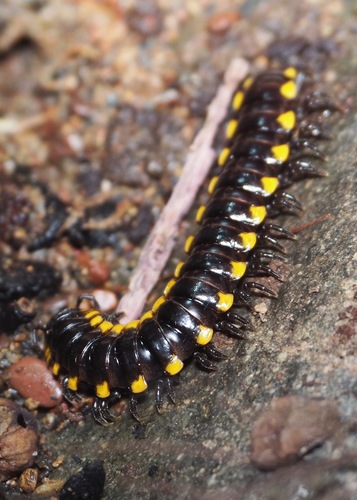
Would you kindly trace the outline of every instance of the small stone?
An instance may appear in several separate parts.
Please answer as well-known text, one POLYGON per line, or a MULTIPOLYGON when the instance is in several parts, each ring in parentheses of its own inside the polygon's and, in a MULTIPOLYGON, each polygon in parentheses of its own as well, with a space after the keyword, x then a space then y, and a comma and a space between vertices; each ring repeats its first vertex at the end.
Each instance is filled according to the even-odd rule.
POLYGON ((59 466, 62 465, 63 462, 65 457, 64 456, 62 453, 61 455, 60 455, 52 462, 52 466, 55 468, 61 467, 59 466))
POLYGON ((24 492, 28 493, 33 491, 36 487, 38 479, 38 473, 37 469, 32 468, 28 468, 23 471, 18 481, 18 485, 24 492))
POLYGON ((95 289, 92 293, 92 294, 97 301, 100 306, 100 310, 104 312, 105 313, 115 310, 116 307, 118 303, 118 299, 115 293, 107 290, 99 289, 95 289))
POLYGON ((0 397, 0 481, 6 480, 16 475, 33 464, 37 455, 38 449, 38 442, 37 423, 32 414, 25 409, 20 407, 13 402, 0 397))
POLYGON ((99 261, 95 259, 89 259, 88 264, 89 278, 91 282, 95 285, 101 285, 107 281, 110 275, 110 271, 106 262, 102 261, 99 261))
POLYGON ((34 357, 27 356, 22 358, 11 366, 8 371, 9 383, 12 388, 18 391, 19 394, 26 399, 30 398, 38 402, 38 405, 47 408, 52 408, 59 404, 62 400, 62 392, 59 384, 54 378, 51 372, 45 362, 34 357))
POLYGON ((43 484, 40 485, 35 491, 35 495, 39 498, 53 498, 51 497, 57 498, 57 495, 63 486, 65 482, 64 480, 60 479, 51 480, 47 478, 45 478, 43 484))
POLYGON ((126 17, 127 22, 130 29, 144 37, 156 35, 162 30, 162 15, 155 3, 150 1, 146 0, 146 2, 138 2, 137 6, 129 10, 126 17))
POLYGON ((95 286, 99 286, 105 283, 108 279, 110 275, 110 271, 107 264, 104 260, 98 260, 94 258, 91 258, 87 251, 82 251, 77 253, 77 258, 78 262, 82 268, 82 272, 87 275, 90 282, 95 286))
POLYGON ((254 311, 260 314, 265 315, 267 313, 268 309, 268 307, 266 303, 264 302, 259 302, 261 303, 257 303, 254 307, 254 311))
POLYGON ((229 30, 232 25, 240 19, 240 14, 235 11, 226 11, 220 12, 215 14, 208 20, 207 27, 210 32, 218 34, 222 34, 229 30))
POLYGON ((253 427, 251 439, 251 462, 261 470, 272 470, 295 462, 316 446, 323 443, 339 428, 340 418, 337 407, 334 403, 324 400, 310 399, 294 396, 289 396, 274 400, 264 411, 253 427))
POLYGON ((150 176, 154 178, 158 179, 162 176, 163 172, 163 167, 160 162, 159 162, 155 160, 151 160, 148 164, 147 167, 147 171, 150 176))
POLYGON ((38 409, 39 405, 39 402, 32 398, 26 398, 24 402, 24 406, 30 411, 34 411, 38 409))

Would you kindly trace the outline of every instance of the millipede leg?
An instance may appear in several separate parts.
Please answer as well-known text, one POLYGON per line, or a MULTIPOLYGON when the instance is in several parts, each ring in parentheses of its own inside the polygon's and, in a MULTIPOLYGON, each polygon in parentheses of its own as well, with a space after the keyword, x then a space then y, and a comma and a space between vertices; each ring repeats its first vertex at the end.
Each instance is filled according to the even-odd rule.
POLYGON ((156 403, 156 408, 159 414, 162 414, 163 400, 164 382, 165 381, 161 379, 157 382, 156 389, 155 399, 156 403))
POLYGON ((324 177, 327 175, 325 171, 317 166, 312 162, 308 160, 298 158, 291 161, 291 165, 287 174, 287 176, 289 183, 296 182, 307 177, 324 177))
POLYGON ((317 111, 342 111, 340 107, 332 100, 330 96, 323 92, 318 92, 318 91, 310 94, 306 97, 304 103, 303 102, 304 109, 306 113, 313 113, 317 111))
POLYGON ((294 215, 298 215, 302 212, 303 208, 301 202, 297 198, 292 195, 288 193, 283 192, 276 195, 270 206, 270 210, 274 216, 281 213, 285 213, 294 215))
POLYGON ((227 359, 228 356, 222 352, 217 349, 214 344, 210 343, 208 345, 204 346, 203 350, 205 354, 207 354, 208 357, 216 361, 227 359))
POLYGON ((245 289, 250 291, 253 293, 260 295, 264 295, 270 298, 276 298, 278 297, 277 293, 266 286, 260 283, 252 282, 246 282, 244 285, 245 289))
POLYGON ((270 234, 275 236, 281 239, 294 240, 296 240, 296 235, 285 228, 279 225, 278 225, 270 223, 266 225, 266 227, 270 234))
POLYGON ((281 282, 283 282, 282 276, 271 268, 269 266, 257 263, 252 263, 252 264, 249 268, 248 272, 246 273, 246 277, 272 277, 281 282))
POLYGON ((78 296, 76 304, 76 307, 79 308, 81 304, 84 300, 87 300, 93 303, 94 307, 97 309, 101 308, 100 307, 98 302, 94 296, 94 295, 86 293, 83 293, 78 296))
POLYGON ((108 398, 104 399, 98 398, 96 397, 92 405, 92 414, 94 418, 99 424, 104 425, 108 425, 116 420, 116 418, 109 410, 108 404, 109 406, 108 398))
MULTIPOLYGON (((169 397, 173 404, 177 405, 176 398, 176 394, 173 385, 173 379, 172 377, 168 377, 166 380, 166 386, 168 394, 169 397)), ((178 383, 177 381, 176 383, 178 383)))
POLYGON ((273 260, 278 260, 282 262, 288 262, 288 259, 282 255, 276 253, 272 251, 262 249, 258 249, 252 256, 252 261, 257 261, 258 263, 262 263, 266 262, 268 263, 273 260))
POLYGON ((163 413, 162 412, 163 402, 163 395, 166 390, 168 396, 172 402, 172 403, 176 404, 176 395, 173 386, 173 382, 172 377, 166 377, 161 379, 157 382, 156 389, 156 395, 155 399, 156 403, 156 407, 159 414, 163 413))
POLYGON ((68 384, 69 377, 67 376, 62 379, 62 384, 61 382, 63 395, 67 401, 73 404, 73 403, 77 403, 83 400, 83 398, 76 392, 69 389, 68 384))
POLYGON ((217 366, 209 360, 206 354, 201 352, 197 352, 195 353, 194 354, 194 358, 197 364, 202 368, 209 371, 217 371, 217 366))
POLYGON ((141 419, 139 418, 137 406, 138 402, 136 398, 133 396, 131 396, 129 402, 129 409, 130 413, 133 417, 136 420, 140 423, 141 423, 141 419))

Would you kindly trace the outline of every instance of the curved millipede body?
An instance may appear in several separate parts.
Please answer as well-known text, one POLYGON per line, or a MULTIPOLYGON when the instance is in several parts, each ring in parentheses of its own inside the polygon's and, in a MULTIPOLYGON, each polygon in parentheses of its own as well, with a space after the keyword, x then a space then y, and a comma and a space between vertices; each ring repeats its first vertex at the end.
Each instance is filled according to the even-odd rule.
POLYGON ((94 302, 91 310, 80 310, 81 296, 76 308, 62 310, 51 319, 46 330, 46 356, 55 374, 64 373, 63 388, 68 399, 75 398, 81 384, 92 387, 96 394, 93 405, 93 414, 97 421, 104 424, 113 420, 109 407, 112 397, 126 392, 131 394, 130 411, 137 418, 136 395, 146 391, 150 382, 156 383, 156 401, 159 411, 162 404, 162 392, 165 387, 173 400, 172 380, 182 369, 186 360, 194 357, 197 363, 208 370, 215 369, 215 361, 224 357, 212 344, 216 332, 239 336, 250 324, 243 314, 251 305, 252 295, 256 293, 275 296, 274 292, 253 278, 266 276, 281 277, 268 265, 273 259, 283 259, 283 248, 279 240, 293 238, 292 234, 280 226, 273 224, 271 220, 281 213, 298 214, 301 209, 300 203, 283 189, 290 184, 305 177, 322 175, 311 160, 321 156, 315 145, 316 139, 325 136, 319 124, 323 111, 334 109, 329 99, 311 91, 311 82, 294 67, 279 71, 267 71, 254 78, 248 77, 239 87, 233 97, 226 126, 226 145, 218 156, 208 188, 210 198, 208 203, 199 207, 196 217, 200 229, 186 240, 187 259, 176 266, 175 275, 151 309, 138 320, 125 325, 120 324, 117 317, 102 314, 94 302))

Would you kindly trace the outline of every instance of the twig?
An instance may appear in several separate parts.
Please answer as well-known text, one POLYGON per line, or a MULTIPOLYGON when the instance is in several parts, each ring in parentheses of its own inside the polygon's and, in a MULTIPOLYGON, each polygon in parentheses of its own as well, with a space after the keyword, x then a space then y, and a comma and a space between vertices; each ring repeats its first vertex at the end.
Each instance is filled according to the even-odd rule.
POLYGON ((215 153, 212 147, 212 143, 218 127, 224 118, 232 95, 238 84, 246 75, 248 71, 248 64, 245 60, 236 58, 232 61, 225 74, 223 83, 218 90, 215 97, 209 106, 205 123, 193 142, 180 178, 173 191, 170 198, 151 233, 143 249, 135 272, 130 282, 128 290, 121 299, 117 308, 118 312, 124 313, 120 320, 122 322, 127 322, 137 318, 141 313, 148 295, 156 283, 170 255, 178 233, 180 221, 190 208, 196 196, 198 190, 208 173, 215 157, 215 153))
POLYGON ((291 231, 293 234, 297 234, 302 231, 318 223, 323 222, 328 219, 331 218, 331 213, 327 213, 311 221, 296 227, 292 228, 291 231))

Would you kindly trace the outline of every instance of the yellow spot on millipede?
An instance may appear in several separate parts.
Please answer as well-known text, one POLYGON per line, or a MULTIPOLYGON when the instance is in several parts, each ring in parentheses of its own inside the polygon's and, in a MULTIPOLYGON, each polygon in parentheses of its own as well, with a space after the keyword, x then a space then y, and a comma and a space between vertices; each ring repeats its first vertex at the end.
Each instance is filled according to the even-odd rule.
POLYGON ((265 218, 267 214, 267 211, 265 206, 251 206, 249 210, 252 218, 253 220, 253 224, 260 224, 265 218))
POLYGON ((296 68, 292 67, 289 67, 285 69, 283 73, 285 77, 292 79, 295 79, 297 77, 297 73, 298 73, 296 68))
POLYGON ((155 313, 158 309, 166 300, 166 298, 162 295, 156 300, 152 307, 152 312, 155 313))
POLYGON ((93 317, 90 321, 90 325, 93 327, 95 327, 99 325, 99 324, 103 322, 103 318, 99 313, 97 316, 93 317))
POLYGON ((196 214, 196 222, 198 223, 202 221, 203 216, 206 209, 206 206, 203 205, 199 207, 196 214))
POLYGON ((179 359, 177 355, 173 355, 170 362, 166 365, 165 370, 169 375, 175 375, 181 371, 184 365, 184 363, 179 359))
POLYGON ((85 314, 84 317, 88 320, 92 319, 94 317, 99 315, 100 314, 99 311, 95 310, 91 310, 85 314))
POLYGON ((69 377, 68 380, 67 386, 70 390, 75 391, 77 391, 78 387, 78 377, 69 377))
POLYGON ((238 125, 238 120, 232 119, 228 122, 226 129, 226 137, 227 139, 231 139, 234 135, 237 129, 238 125))
POLYGON ((164 290, 164 296, 167 297, 170 292, 172 288, 175 284, 176 283, 176 279, 171 279, 167 284, 164 290))
POLYGON ((229 310, 232 306, 234 302, 234 296, 232 293, 228 293, 218 292, 218 301, 216 305, 217 310, 221 312, 225 312, 229 310))
POLYGON ((296 98, 297 94, 297 88, 295 82, 292 80, 290 80, 280 86, 280 93, 284 98, 289 100, 292 99, 296 98))
POLYGON ((273 194, 277 189, 279 184, 279 182, 278 178, 274 177, 262 177, 261 180, 262 187, 266 194, 269 195, 273 194))
POLYGON ((146 381, 144 377, 141 375, 139 375, 137 379, 132 382, 130 387, 131 391, 135 394, 143 392, 147 389, 148 386, 146 381))
POLYGON ((55 376, 57 376, 59 374, 60 370, 60 365, 58 363, 54 363, 53 368, 52 366, 52 371, 55 376))
POLYGON ((277 116, 277 121, 284 130, 289 131, 293 129, 294 129, 296 122, 296 116, 294 111, 290 110, 281 114, 277 116))
POLYGON ((45 358, 47 363, 49 363, 49 362, 51 358, 51 351, 49 347, 48 346, 45 350, 45 358))
POLYGON ((108 333, 113 327, 113 323, 112 323, 108 321, 103 321, 99 326, 99 328, 103 334, 108 333))
POLYGON ((288 144, 282 144, 280 145, 276 145, 271 148, 271 152, 276 161, 281 162, 285 162, 288 158, 290 153, 290 149, 288 144))
POLYGON ((255 246, 257 242, 257 237, 256 233, 252 232, 248 232, 250 233, 240 233, 239 235, 242 241, 242 243, 243 249, 248 251, 255 247, 255 246))
POLYGON ((219 179, 219 177, 218 176, 214 176, 210 181, 208 187, 208 193, 211 194, 214 192, 216 186, 219 179))
POLYGON ((218 158, 218 165, 220 166, 224 166, 230 153, 230 149, 228 148, 224 148, 221 152, 218 158))
POLYGON ((111 333, 117 334, 118 335, 122 333, 124 328, 124 325, 122 324, 118 324, 114 325, 111 331, 111 333))
POLYGON ((150 310, 143 314, 140 318, 140 324, 144 322, 145 320, 153 318, 154 314, 152 310, 150 310))
POLYGON ((235 111, 239 110, 242 105, 244 98, 244 94, 242 91, 238 91, 235 95, 232 102, 232 107, 234 111, 235 111))
POLYGON ((128 322, 128 323, 124 325, 124 329, 127 330, 133 328, 137 328, 139 326, 140 320, 134 320, 130 322, 128 322))
POLYGON ((174 274, 175 278, 179 278, 179 277, 181 273, 182 268, 184 265, 185 264, 184 261, 182 261, 178 263, 175 269, 174 274))
POLYGON ((103 399, 109 397, 110 394, 109 385, 107 381, 103 381, 102 383, 96 385, 95 390, 96 390, 96 394, 98 397, 103 399))
POLYGON ((246 90, 250 88, 254 80, 255 79, 251 76, 248 76, 243 82, 242 87, 246 90))
POLYGON ((247 266, 246 262, 236 261, 232 261, 230 262, 231 268, 231 277, 234 279, 240 279, 245 274, 247 267, 247 266))
POLYGON ((196 339, 196 343, 199 345, 205 345, 209 343, 212 339, 213 338, 214 330, 211 328, 207 327, 203 325, 199 325, 199 333, 196 339))
POLYGON ((186 239, 186 240, 184 248, 185 252, 188 253, 190 252, 194 238, 193 234, 186 239))

